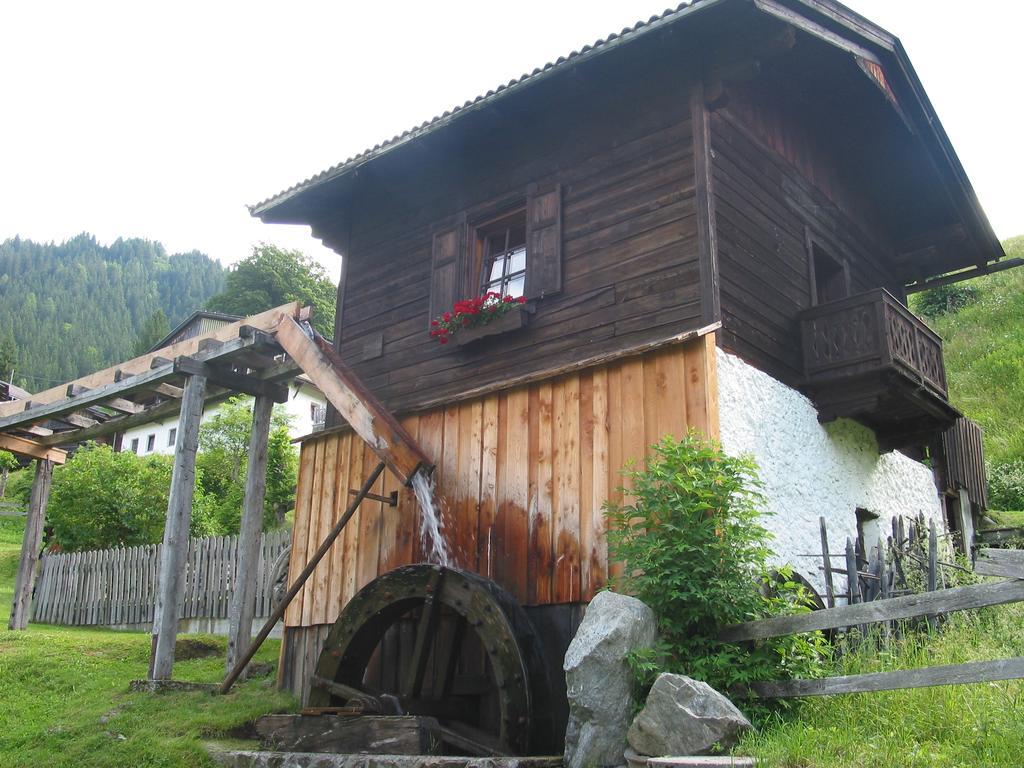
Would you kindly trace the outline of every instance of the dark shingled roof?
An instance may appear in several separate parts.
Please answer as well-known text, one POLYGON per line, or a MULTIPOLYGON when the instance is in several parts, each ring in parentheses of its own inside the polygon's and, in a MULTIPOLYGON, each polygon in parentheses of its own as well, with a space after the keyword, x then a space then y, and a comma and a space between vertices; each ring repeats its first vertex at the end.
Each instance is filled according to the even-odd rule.
POLYGON ((250 214, 257 215, 299 192, 345 173, 394 147, 432 131, 467 109, 522 88, 541 76, 594 54, 616 43, 636 37, 639 33, 646 32, 672 21, 700 4, 702 0, 694 0, 690 3, 684 2, 674 9, 667 9, 661 14, 609 35, 558 59, 497 87, 396 136, 360 153, 261 202, 249 206, 250 214))

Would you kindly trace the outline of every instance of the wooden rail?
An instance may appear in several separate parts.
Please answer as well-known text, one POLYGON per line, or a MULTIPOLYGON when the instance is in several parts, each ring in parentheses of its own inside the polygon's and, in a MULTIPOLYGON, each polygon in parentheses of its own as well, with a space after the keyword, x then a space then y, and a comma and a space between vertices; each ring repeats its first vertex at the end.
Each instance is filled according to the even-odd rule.
POLYGON ((1018 679, 1024 677, 1024 657, 991 661, 973 662, 896 671, 872 673, 817 679, 759 682, 750 684, 745 691, 761 698, 781 699, 798 697, 870 692, 1018 679))
MULTIPOLYGON (((1024 600, 1024 551, 987 549, 980 551, 975 570, 979 575, 1006 576, 1008 581, 981 584, 831 608, 801 615, 779 617, 729 626, 720 633, 720 639, 731 642, 769 638, 815 630, 832 629, 925 616, 932 622, 935 614, 1016 602, 1024 600)), ((744 686, 735 686, 731 692, 737 696, 751 695, 767 699, 778 699, 868 692, 1020 679, 1024 678, 1024 657, 825 678, 754 682, 744 686)), ((930 575, 935 573, 934 546, 930 550, 933 554, 930 575)))
POLYGON ((1012 580, 1002 582, 973 585, 842 606, 790 616, 783 616, 728 626, 721 631, 719 638, 728 643, 776 637, 818 630, 836 629, 870 623, 897 620, 1024 601, 1024 581, 1012 580))
MULTIPOLYGON (((115 626, 152 623, 156 597, 157 567, 162 545, 131 547, 48 555, 44 557, 33 603, 33 622, 53 624, 115 626)), ((184 599, 180 611, 181 618, 227 618, 231 596, 236 586, 238 536, 190 539, 187 557, 184 599)), ((282 530, 262 534, 256 578, 256 617, 269 616, 272 610, 275 563, 290 544, 290 530, 282 530)))

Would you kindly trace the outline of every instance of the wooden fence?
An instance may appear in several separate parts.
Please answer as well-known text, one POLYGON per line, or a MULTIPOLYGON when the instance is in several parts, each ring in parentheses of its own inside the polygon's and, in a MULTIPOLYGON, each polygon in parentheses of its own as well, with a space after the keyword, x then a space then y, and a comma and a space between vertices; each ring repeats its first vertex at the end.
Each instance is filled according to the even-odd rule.
MULTIPOLYGON (((46 555, 42 559, 33 602, 33 622, 51 624, 120 626, 152 623, 156 599, 158 564, 163 544, 46 555)), ((180 614, 182 618, 227 619, 231 594, 235 588, 235 573, 238 554, 238 536, 190 539, 186 565, 184 599, 180 614)), ((272 609, 275 583, 288 572, 285 561, 292 537, 289 529, 262 534, 257 568, 256 617, 267 617, 272 609)))
MULTIPOLYGON (((882 596, 884 589, 878 591, 880 598, 867 602, 857 601, 857 578, 847 578, 854 583, 848 587, 849 603, 796 615, 780 616, 728 626, 720 632, 719 639, 728 642, 746 642, 813 631, 850 629, 876 623, 888 624, 900 620, 927 618, 948 613, 1024 601, 1024 551, 985 549, 979 551, 975 571, 978 575, 1004 577, 1006 581, 992 582, 935 590, 935 533, 933 527, 930 534, 929 592, 882 596)), ((731 692, 737 696, 749 695, 771 699, 869 692, 968 683, 991 682, 1024 678, 1024 657, 826 678, 754 682, 745 686, 738 686, 731 692)), ((885 584, 884 559, 881 583, 885 584)))

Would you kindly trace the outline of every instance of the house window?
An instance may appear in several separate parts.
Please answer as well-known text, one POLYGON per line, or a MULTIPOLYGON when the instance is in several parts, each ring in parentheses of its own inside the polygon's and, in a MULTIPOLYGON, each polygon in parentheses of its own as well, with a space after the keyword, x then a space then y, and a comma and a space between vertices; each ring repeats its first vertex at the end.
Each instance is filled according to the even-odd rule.
POLYGON ((813 303, 817 305, 839 300, 849 296, 849 275, 846 263, 835 258, 829 253, 817 242, 809 238, 808 242, 809 246, 810 271, 813 303))
POLYGON ((132 454, 138 454, 139 446, 139 438, 132 438, 130 446, 132 454))
POLYGON ((526 210, 522 209, 477 229, 477 261, 480 265, 480 293, 492 292, 517 297, 524 295, 527 259, 526 234, 526 210))
POLYGON ((175 446, 176 441, 177 429, 172 427, 169 431, 168 436, 167 447, 175 446))
POLYGON ((146 452, 148 453, 154 451, 155 447, 156 435, 151 433, 147 438, 147 443, 146 452))

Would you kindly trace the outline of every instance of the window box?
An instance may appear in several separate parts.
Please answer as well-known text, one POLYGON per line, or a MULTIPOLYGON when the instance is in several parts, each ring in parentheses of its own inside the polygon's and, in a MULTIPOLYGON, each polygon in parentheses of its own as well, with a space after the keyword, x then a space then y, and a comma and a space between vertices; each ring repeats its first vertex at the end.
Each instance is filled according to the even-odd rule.
POLYGON ((459 347, 464 347, 475 344, 483 339, 510 332, 523 328, 528 324, 530 316, 535 312, 535 305, 531 302, 517 306, 503 315, 485 324, 469 328, 463 328, 452 335, 452 342, 459 347))

